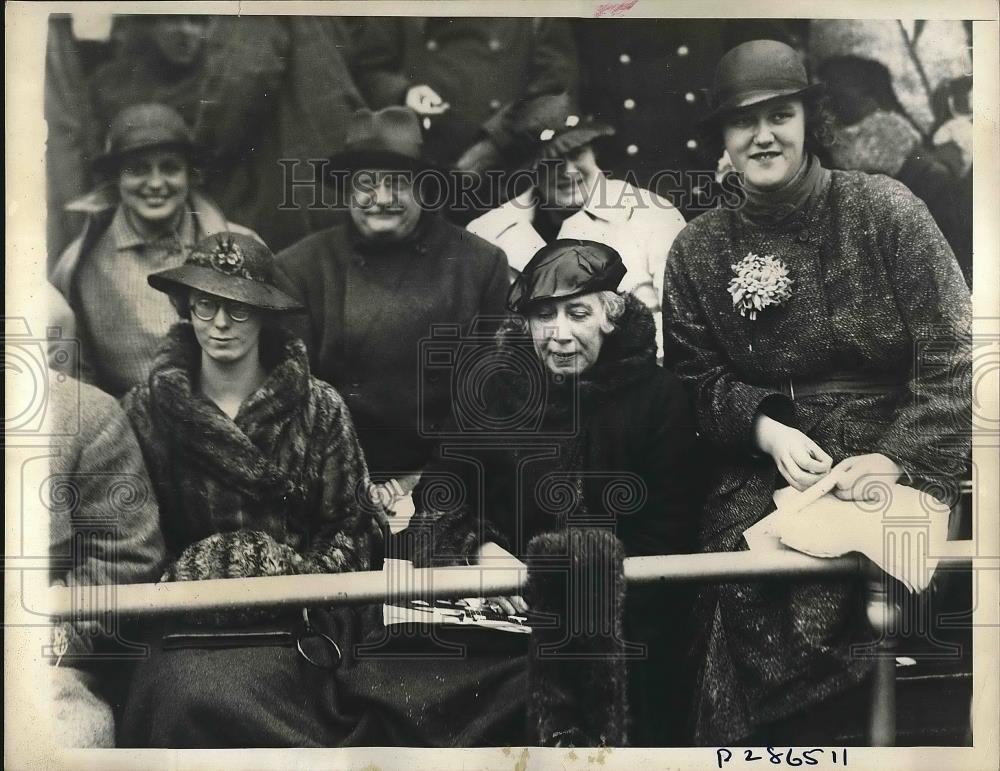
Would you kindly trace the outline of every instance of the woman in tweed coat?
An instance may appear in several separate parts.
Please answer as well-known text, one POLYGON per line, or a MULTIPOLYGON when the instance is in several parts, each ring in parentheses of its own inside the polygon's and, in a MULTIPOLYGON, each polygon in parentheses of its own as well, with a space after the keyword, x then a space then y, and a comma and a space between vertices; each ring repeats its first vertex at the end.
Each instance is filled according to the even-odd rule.
MULTIPOLYGON (((274 256, 254 238, 226 234, 201 241, 182 266, 149 276, 151 286, 169 293, 185 321, 173 327, 146 383, 127 394, 123 404, 139 439, 161 508, 161 521, 170 561, 162 580, 168 581, 368 570, 377 513, 369 498, 367 469, 347 409, 334 388, 311 377, 303 342, 280 330, 275 317, 299 306, 272 285, 274 256)), ((338 743, 350 723, 335 715, 333 673, 319 671, 313 665, 337 663, 337 645, 294 624, 299 614, 248 614, 168 620, 135 675, 126 709, 122 740, 128 746, 210 747, 223 746, 320 746, 338 743), (299 639, 311 661, 295 649, 299 639)), ((328 634, 349 656, 354 620, 350 612, 310 611, 308 624, 328 634)))
MULTIPOLYGON (((747 199, 741 210, 714 210, 692 221, 675 241, 667 265, 663 303, 666 361, 689 387, 703 438, 717 447, 718 460, 701 525, 701 549, 714 552, 746 549, 741 533, 774 509, 771 496, 777 487, 807 488, 843 462, 835 493, 844 500, 865 498, 869 484, 952 485, 965 468, 970 444, 970 297, 954 255, 923 204, 901 184, 881 175, 824 170, 813 153, 822 115, 794 50, 773 41, 754 41, 731 50, 718 65, 708 125, 743 175, 747 199)), ((852 696, 863 696, 862 684, 873 660, 851 655, 851 645, 871 639, 857 584, 723 585, 706 596, 703 608, 707 647, 695 717, 697 743, 831 743, 839 736, 852 696)), ((866 708, 854 707, 859 720, 866 708)))

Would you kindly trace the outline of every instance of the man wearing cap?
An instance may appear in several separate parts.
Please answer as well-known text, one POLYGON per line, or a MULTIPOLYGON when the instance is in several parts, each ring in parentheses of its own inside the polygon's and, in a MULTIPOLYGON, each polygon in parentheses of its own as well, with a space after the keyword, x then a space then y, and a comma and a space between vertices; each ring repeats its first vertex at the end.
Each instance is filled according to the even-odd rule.
POLYGON ((117 397, 145 379, 157 349, 176 316, 168 301, 149 288, 145 278, 155 270, 179 266, 192 246, 204 236, 227 231, 253 235, 250 230, 229 222, 216 205, 193 189, 198 152, 188 127, 174 110, 162 104, 142 104, 124 109, 111 124, 103 154, 95 160, 95 171, 106 180, 95 191, 71 203, 67 208, 89 215, 82 234, 66 248, 53 268, 50 280, 68 301, 76 316, 84 377, 117 397))
POLYGON ((505 260, 501 251, 422 207, 418 191, 411 186, 426 166, 418 117, 405 107, 392 107, 376 112, 363 109, 354 115, 345 150, 331 158, 334 171, 350 172, 349 221, 309 236, 278 255, 279 284, 307 307, 307 324, 300 332, 308 347, 314 374, 334 385, 347 401, 374 479, 385 482, 409 476, 408 484, 390 486, 394 496, 406 495, 426 460, 431 445, 427 437, 437 430, 451 400, 450 378, 437 369, 423 367, 422 346, 438 325, 451 325, 445 331, 458 346, 476 317, 500 317, 507 285, 505 260))
POLYGON ((473 220, 467 229, 504 249, 512 272, 519 272, 542 245, 559 238, 587 239, 611 245, 620 253, 628 271, 620 288, 635 295, 654 312, 659 309, 665 261, 673 240, 686 223, 670 200, 619 180, 608 179, 597 164, 592 145, 595 139, 615 133, 611 127, 588 120, 574 111, 568 94, 542 96, 524 104, 511 112, 505 145, 508 154, 524 156, 533 166, 535 185, 502 206, 473 220))

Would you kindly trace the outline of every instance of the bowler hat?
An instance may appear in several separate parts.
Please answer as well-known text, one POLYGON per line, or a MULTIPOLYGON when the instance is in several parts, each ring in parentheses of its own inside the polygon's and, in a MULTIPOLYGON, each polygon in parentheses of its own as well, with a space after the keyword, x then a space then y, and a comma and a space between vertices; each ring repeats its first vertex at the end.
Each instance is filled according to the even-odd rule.
POLYGON ((121 158, 131 153, 156 147, 176 147, 182 149, 190 160, 200 154, 191 131, 179 114, 169 106, 155 103, 148 103, 130 106, 120 111, 112 121, 106 139, 103 153, 94 159, 93 164, 96 170, 106 173, 115 171, 121 158))
POLYGON ((822 88, 817 84, 810 84, 802 61, 795 49, 784 43, 772 40, 754 40, 739 45, 727 52, 718 63, 709 97, 710 112, 701 121, 702 125, 712 124, 727 113, 777 98, 796 95, 803 96, 813 93, 822 88))
POLYGON ((236 233, 219 233, 201 240, 193 249, 182 266, 154 273, 148 276, 147 281, 154 288, 167 294, 186 289, 194 289, 267 311, 302 311, 304 306, 277 288, 274 283, 275 259, 269 248, 254 237, 236 233))
POLYGON ((605 290, 615 291, 627 270, 619 253, 608 245, 594 241, 573 239, 557 239, 537 251, 510 288, 507 299, 507 310, 521 314, 528 306, 543 300, 562 299, 605 290))
POLYGON ((354 115, 348 128, 344 148, 329 159, 332 165, 331 173, 345 169, 352 172, 361 169, 404 170, 418 170, 430 166, 424 155, 422 133, 417 115, 409 107, 391 106, 374 112, 366 108, 359 109, 354 115))
POLYGON ((513 140, 524 151, 537 157, 557 157, 590 143, 598 137, 614 135, 615 131, 611 126, 597 122, 586 116, 581 116, 567 93, 536 96, 513 106, 509 119, 510 129, 513 140))

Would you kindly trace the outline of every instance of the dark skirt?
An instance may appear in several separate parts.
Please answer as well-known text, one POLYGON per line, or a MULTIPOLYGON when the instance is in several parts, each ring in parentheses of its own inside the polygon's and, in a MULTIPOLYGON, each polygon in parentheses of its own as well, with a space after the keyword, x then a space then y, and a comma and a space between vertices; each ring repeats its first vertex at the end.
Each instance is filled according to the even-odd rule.
MULTIPOLYGON (((451 747, 514 745, 527 743, 525 708, 527 688, 527 642, 514 635, 488 631, 447 640, 426 630, 395 628, 388 633, 380 627, 361 645, 344 618, 355 613, 338 612, 333 624, 333 614, 311 613, 313 624, 336 639, 344 657, 337 671, 318 668, 306 660, 293 645, 258 645, 237 647, 164 649, 163 634, 207 630, 176 624, 161 628, 151 643, 150 656, 138 665, 131 684, 119 735, 119 746, 189 748, 262 747, 420 746, 451 747)), ((271 624, 269 631, 289 630, 290 624, 271 624)))

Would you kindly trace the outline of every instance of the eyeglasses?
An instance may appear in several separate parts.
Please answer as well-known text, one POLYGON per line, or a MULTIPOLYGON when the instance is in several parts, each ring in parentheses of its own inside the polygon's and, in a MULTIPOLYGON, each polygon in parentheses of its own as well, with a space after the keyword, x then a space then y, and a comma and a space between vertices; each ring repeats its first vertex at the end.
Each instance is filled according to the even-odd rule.
POLYGON ((190 304, 190 308, 196 317, 204 321, 212 321, 216 316, 220 307, 224 307, 229 318, 235 322, 245 322, 251 317, 252 309, 248 306, 243 304, 204 297, 200 297, 190 304))

